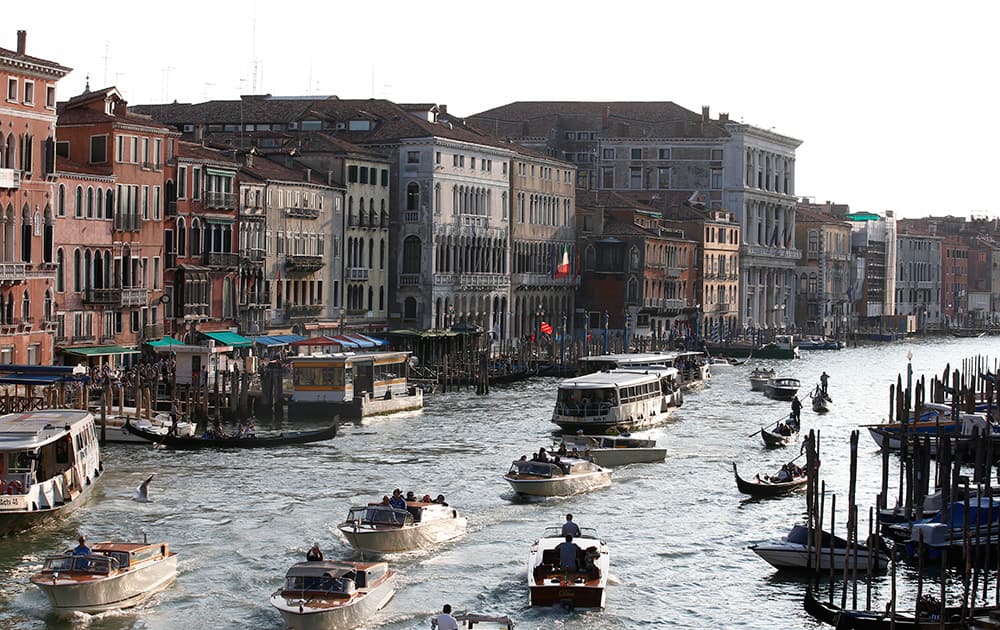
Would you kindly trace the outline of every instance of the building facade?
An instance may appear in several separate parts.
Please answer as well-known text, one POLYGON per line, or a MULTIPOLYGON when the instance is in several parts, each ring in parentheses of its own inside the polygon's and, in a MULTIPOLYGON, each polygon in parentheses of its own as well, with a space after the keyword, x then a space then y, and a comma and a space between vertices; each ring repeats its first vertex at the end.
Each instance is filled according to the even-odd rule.
POLYGON ((897 236, 897 257, 895 291, 896 295, 896 314, 911 316, 915 319, 916 330, 922 332, 941 325, 942 317, 942 275, 941 270, 943 237, 911 232, 901 231, 897 236))
POLYGON ((803 248, 796 269, 795 293, 795 320, 796 326, 806 333, 838 337, 845 336, 854 317, 853 304, 853 285, 851 246, 851 224, 807 204, 799 204, 796 213, 796 238, 803 248))

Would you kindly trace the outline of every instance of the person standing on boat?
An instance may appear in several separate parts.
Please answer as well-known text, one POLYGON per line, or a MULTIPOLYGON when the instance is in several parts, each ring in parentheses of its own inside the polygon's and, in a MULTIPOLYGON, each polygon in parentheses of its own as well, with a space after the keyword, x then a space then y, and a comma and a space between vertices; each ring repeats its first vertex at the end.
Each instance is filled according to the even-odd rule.
POLYGON ((318 543, 314 543, 314 545, 308 550, 306 559, 310 562, 321 561, 324 559, 323 554, 320 548, 318 543))
POLYGON ((78 546, 73 549, 72 555, 91 555, 91 549, 87 546, 86 541, 86 537, 82 535, 78 539, 78 546))
POLYGON ((571 536, 578 537, 582 534, 579 527, 573 520, 573 515, 569 513, 565 515, 566 522, 562 525, 561 534, 564 536, 570 535, 571 536))
POLYGON ((439 630, 459 630, 458 621, 451 615, 452 609, 451 604, 445 604, 442 609, 442 613, 436 616, 434 625, 439 630))
POLYGON ((825 396, 828 390, 828 383, 829 375, 824 371, 820 377, 822 392, 825 396))
POLYGON ((564 541, 556 546, 556 549, 559 553, 560 563, 560 569, 564 571, 577 571, 577 560, 581 549, 573 541, 573 535, 567 534, 564 541))
POLYGON ((800 419, 802 404, 796 394, 793 398, 791 404, 791 415, 796 424, 800 424, 800 419))

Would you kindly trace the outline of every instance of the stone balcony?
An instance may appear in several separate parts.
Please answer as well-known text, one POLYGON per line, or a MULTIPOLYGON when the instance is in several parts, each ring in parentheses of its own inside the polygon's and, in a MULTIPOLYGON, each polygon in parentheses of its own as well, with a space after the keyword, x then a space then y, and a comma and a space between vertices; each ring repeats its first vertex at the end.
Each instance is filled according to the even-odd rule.
POLYGON ((515 286, 526 287, 574 287, 579 286, 580 280, 578 276, 572 275, 556 278, 549 274, 539 273, 518 273, 513 275, 513 282, 515 286))
POLYGON ((315 219, 319 218, 319 209, 310 208, 290 207, 285 209, 285 216, 291 218, 296 218, 315 219))
POLYGON ((240 259, 240 255, 236 253, 218 252, 208 252, 204 254, 204 263, 210 267, 235 270, 239 265, 240 259))
POLYGON ((287 272, 292 273, 306 273, 318 271, 324 267, 325 263, 321 256, 298 255, 286 255, 285 260, 285 267, 287 272))
POLYGON ((367 281, 369 277, 369 268, 349 268, 346 270, 347 280, 352 281, 367 281))

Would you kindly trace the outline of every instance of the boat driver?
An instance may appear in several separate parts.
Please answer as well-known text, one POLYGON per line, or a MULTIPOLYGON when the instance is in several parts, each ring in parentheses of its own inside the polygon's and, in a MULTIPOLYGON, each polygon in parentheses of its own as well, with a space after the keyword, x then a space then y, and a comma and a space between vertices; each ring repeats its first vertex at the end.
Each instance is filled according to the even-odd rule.
POLYGON ((579 526, 573 521, 573 515, 569 513, 565 515, 566 522, 562 525, 561 534, 566 537, 567 535, 579 537, 581 533, 579 526))
POLYGON ((560 568, 564 571, 577 571, 577 559, 581 549, 573 541, 573 536, 567 533, 564 542, 558 544, 556 548, 559 553, 560 563, 560 568))
POLYGON ((86 542, 86 538, 83 534, 78 539, 79 545, 72 550, 72 555, 91 555, 91 549, 87 546, 86 542))

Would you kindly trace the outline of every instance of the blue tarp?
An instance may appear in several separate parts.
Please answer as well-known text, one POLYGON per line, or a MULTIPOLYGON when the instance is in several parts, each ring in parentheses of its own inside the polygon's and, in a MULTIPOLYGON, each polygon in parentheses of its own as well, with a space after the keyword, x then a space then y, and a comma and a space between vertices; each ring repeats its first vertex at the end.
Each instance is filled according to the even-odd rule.
POLYGON ((389 344, 387 341, 358 333, 351 333, 349 336, 353 338, 358 338, 366 340, 372 343, 376 346, 388 346, 389 344))
POLYGON ((374 348, 377 344, 358 334, 345 334, 336 338, 341 339, 345 339, 355 343, 358 347, 365 348, 374 348))
POLYGON ((272 347, 286 345, 305 339, 305 337, 298 335, 276 335, 272 336, 261 336, 253 338, 255 343, 268 347, 272 347))
POLYGON ((0 383, 5 384, 46 386, 64 380, 65 376, 59 375, 21 374, 9 374, 0 376, 0 383))

